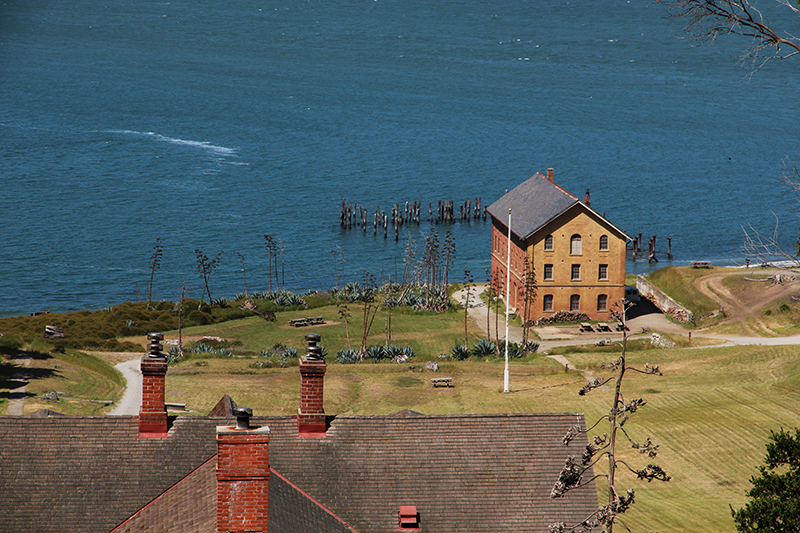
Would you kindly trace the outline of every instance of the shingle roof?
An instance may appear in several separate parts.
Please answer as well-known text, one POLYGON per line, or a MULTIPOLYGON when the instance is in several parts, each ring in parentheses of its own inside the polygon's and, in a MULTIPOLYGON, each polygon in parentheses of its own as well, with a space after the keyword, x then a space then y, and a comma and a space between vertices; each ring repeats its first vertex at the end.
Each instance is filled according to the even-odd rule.
POLYGON ((512 215, 511 228, 512 232, 522 239, 526 239, 539 229, 572 206, 579 202, 578 198, 546 179, 542 174, 538 173, 533 176, 506 194, 487 208, 488 212, 505 225, 508 219, 508 209, 512 208, 512 215))
MULTIPOLYGON (((296 422, 288 417, 254 418, 253 424, 270 425, 270 463, 289 483, 273 475, 270 487, 270 532, 275 533, 314 531, 337 533, 349 531, 348 524, 360 533, 395 531, 399 505, 417 505, 423 532, 454 532, 545 531, 553 521, 580 521, 598 506, 594 486, 569 493, 565 499, 551 500, 548 495, 567 455, 580 455, 585 444, 575 441, 566 447, 561 445, 562 436, 576 423, 583 425, 582 414, 513 414, 489 415, 334 417, 325 439, 298 439, 296 422), (304 509, 296 518, 293 509, 304 509)), ((163 518, 137 517, 142 520, 167 520, 164 502, 184 502, 191 497, 202 506, 214 481, 215 426, 232 423, 230 418, 177 418, 170 432, 171 439, 139 439, 135 417, 54 417, 48 418, 0 417, 0 480, 0 497, 4 503, 0 530, 6 532, 108 532, 169 489, 162 502, 154 502, 141 515, 154 514, 163 518)), ((203 531, 196 522, 190 532, 203 531)), ((179 513, 189 504, 172 509, 179 513)))

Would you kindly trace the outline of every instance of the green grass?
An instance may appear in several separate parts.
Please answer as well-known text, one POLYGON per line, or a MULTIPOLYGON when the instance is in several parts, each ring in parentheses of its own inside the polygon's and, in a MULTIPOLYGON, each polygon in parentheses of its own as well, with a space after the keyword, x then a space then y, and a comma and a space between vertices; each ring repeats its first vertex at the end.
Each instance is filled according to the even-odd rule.
POLYGON ((64 414, 81 414, 86 415, 101 414, 111 407, 101 401, 114 401, 120 398, 124 389, 124 380, 119 372, 108 363, 100 358, 73 350, 67 350, 63 353, 57 352, 45 352, 40 349, 44 343, 36 342, 30 351, 20 353, 17 359, 5 360, 0 367, 0 397, 3 401, 0 405, 0 412, 5 413, 8 405, 7 398, 10 386, 16 386, 17 382, 11 382, 10 377, 16 372, 24 372, 28 375, 23 413, 27 414, 45 408, 64 414), (63 397, 57 401, 43 399, 40 395, 53 391, 63 393, 63 397), (19 360, 26 357, 31 360, 28 367, 22 367, 19 360))
MULTIPOLYGON (((637 440, 649 436, 662 447, 657 462, 673 477, 669 483, 639 483, 626 474, 619 474, 620 487, 636 489, 636 503, 625 520, 633 530, 650 531, 714 532, 735 530, 728 506, 740 507, 744 504, 748 481, 763 457, 769 429, 800 427, 800 364, 793 346, 765 347, 753 346, 694 350, 663 350, 629 353, 629 360, 637 364, 658 364, 665 375, 661 377, 627 374, 624 388, 627 398, 643 397, 649 402, 624 426, 637 440)), ((586 397, 584 410, 589 423, 607 411, 612 391, 594 390, 586 397)), ((568 358, 579 367, 591 368, 598 375, 605 375, 599 363, 614 358, 613 354, 574 353, 568 358)), ((626 452, 622 457, 637 465, 647 464, 636 452, 626 452)), ((606 498, 605 489, 598 487, 598 497, 606 498)), ((568 407, 554 398, 553 402, 568 407)))
MULTIPOLYGON (((667 267, 653 272, 647 276, 648 280, 654 284, 680 304, 692 311, 695 317, 706 315, 718 309, 718 304, 695 288, 692 284, 695 279, 709 274, 708 269, 696 269, 688 267, 667 267)), ((736 269, 715 268, 713 272, 738 272, 736 269)))
MULTIPOLYGON (((195 338, 205 335, 216 336, 228 339, 238 339, 242 341, 241 350, 246 354, 256 354, 279 343, 294 347, 302 354, 306 346, 305 335, 311 333, 321 334, 321 342, 327 349, 331 359, 339 349, 348 348, 348 331, 351 345, 355 350, 359 348, 363 331, 363 307, 353 304, 348 304, 351 315, 347 328, 338 313, 338 307, 331 305, 308 311, 295 311, 278 313, 276 322, 269 322, 256 317, 245 318, 208 326, 184 327, 183 338, 195 338), (319 315, 325 318, 328 325, 298 328, 289 326, 290 319, 319 315)), ((392 343, 399 346, 411 346, 419 356, 429 357, 442 353, 449 353, 453 346, 464 342, 464 320, 463 311, 455 310, 440 314, 423 311, 418 312, 407 308, 398 308, 392 311, 392 343)), ((366 345, 384 345, 385 339, 386 312, 382 308, 375 317, 366 345)), ((470 347, 481 338, 471 320, 468 326, 470 347)), ((167 338, 177 338, 177 331, 165 331, 167 338)))

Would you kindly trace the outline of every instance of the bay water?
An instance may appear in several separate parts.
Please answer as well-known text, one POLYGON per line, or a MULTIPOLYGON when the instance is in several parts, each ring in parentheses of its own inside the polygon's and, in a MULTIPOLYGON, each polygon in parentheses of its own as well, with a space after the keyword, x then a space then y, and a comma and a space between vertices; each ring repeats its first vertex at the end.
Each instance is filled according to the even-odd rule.
MULTIPOLYGON (((698 260, 730 265, 744 262, 742 227, 772 233, 790 250, 797 237, 796 198, 779 180, 785 157, 798 159, 800 62, 771 62, 757 71, 736 61, 747 41, 729 37, 707 46, 687 38, 662 5, 648 0, 560 1, 392 1, 380 0, 238 1, 5 0, 0 13, 0 317, 45 310, 95 309, 145 297, 150 256, 157 237, 165 247, 152 292, 155 299, 176 299, 182 279, 200 296, 195 249, 211 257, 224 252, 209 285, 215 298, 243 292, 242 254, 250 291, 268 289, 266 233, 282 242, 286 288, 299 292, 342 284, 341 271, 334 273, 334 249, 346 281, 361 280, 365 271, 382 280, 401 274, 407 238, 421 245, 429 224, 403 227, 399 241, 338 227, 341 199, 373 209, 418 200, 426 220, 428 202, 481 198, 486 206, 533 174, 554 167, 556 183, 580 197, 590 188, 593 208, 629 234, 657 235, 660 250, 671 236, 675 259, 656 267, 698 260)), ((467 268, 479 282, 489 266, 490 223, 472 222, 436 227, 442 242, 447 228, 455 235, 457 253, 450 279, 461 280, 467 268)), ((629 272, 646 272, 657 266, 629 262, 629 272)), ((781 16, 777 7, 761 2, 768 15, 781 16)))

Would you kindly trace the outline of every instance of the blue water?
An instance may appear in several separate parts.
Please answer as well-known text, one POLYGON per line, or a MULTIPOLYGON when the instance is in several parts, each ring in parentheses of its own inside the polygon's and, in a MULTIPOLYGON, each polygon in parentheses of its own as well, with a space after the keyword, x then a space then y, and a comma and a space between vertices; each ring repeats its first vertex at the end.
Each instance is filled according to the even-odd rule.
MULTIPOLYGON (((589 187, 594 208, 629 233, 658 234, 660 249, 671 236, 677 265, 696 258, 727 264, 741 261, 742 225, 771 233, 778 218, 781 243, 790 248, 797 235, 796 199, 778 180, 784 157, 798 159, 798 62, 770 63, 753 76, 736 60, 746 42, 727 37, 708 47, 685 38, 661 5, 646 0, 589 2, 561 1, 238 1, 5 0, 0 13, 0 317, 40 310, 92 309, 145 297, 149 258, 157 236, 164 242, 163 262, 154 282, 154 298, 174 299, 184 278, 197 298, 203 286, 195 266, 195 247, 212 256, 225 250, 210 285, 215 298, 244 291, 238 252, 245 257, 249 290, 269 288, 263 233, 283 240, 287 288, 300 292, 335 285, 331 249, 343 250, 346 281, 357 280, 366 269, 379 279, 403 272, 404 237, 411 235, 420 244, 419 229, 406 227, 398 242, 338 228, 341 198, 373 209, 407 201, 431 202, 482 198, 485 206, 534 173, 554 166, 556 182, 580 197, 589 187)), ((489 224, 453 225, 458 255, 451 279, 469 268, 479 280, 489 265, 489 224)), ((645 272, 650 267, 639 262, 628 269, 645 272)))

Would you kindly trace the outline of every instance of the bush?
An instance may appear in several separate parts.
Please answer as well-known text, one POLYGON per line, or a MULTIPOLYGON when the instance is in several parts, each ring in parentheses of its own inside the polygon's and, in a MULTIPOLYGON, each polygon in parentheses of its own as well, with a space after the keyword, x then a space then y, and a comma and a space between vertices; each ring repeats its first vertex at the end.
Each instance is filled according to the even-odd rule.
POLYGON ((358 363, 360 359, 356 350, 350 349, 342 349, 337 352, 335 360, 339 363, 344 364, 353 364, 358 363))
POLYGON ((451 352, 451 357, 456 360, 464 360, 468 358, 470 354, 469 349, 464 345, 455 345, 451 352))
POLYGON ((473 355, 484 357, 489 356, 497 356, 497 347, 495 342, 488 339, 482 339, 475 343, 472 352, 473 355))

